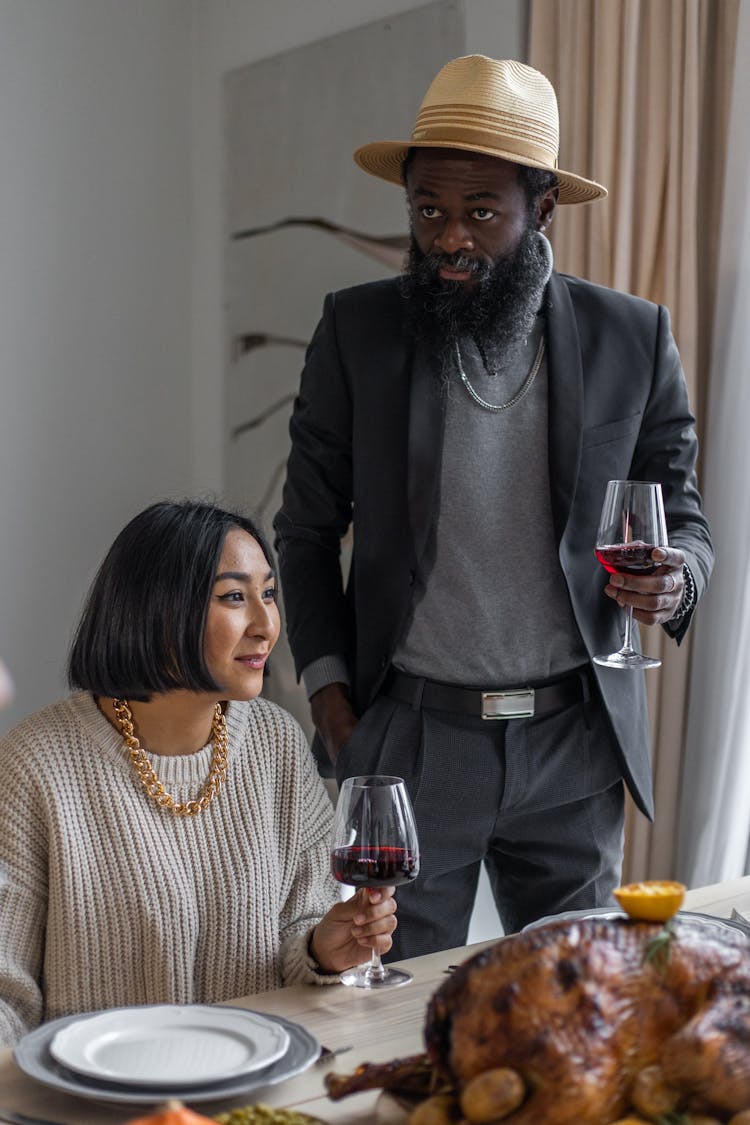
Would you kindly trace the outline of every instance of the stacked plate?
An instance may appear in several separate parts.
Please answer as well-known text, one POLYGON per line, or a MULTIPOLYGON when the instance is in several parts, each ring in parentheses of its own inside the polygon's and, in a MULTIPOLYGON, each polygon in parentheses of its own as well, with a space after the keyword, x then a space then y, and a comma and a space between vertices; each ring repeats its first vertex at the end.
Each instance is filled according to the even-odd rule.
POLYGON ((70 1016, 47 1022, 23 1038, 14 1051, 16 1062, 26 1074, 51 1088, 108 1103, 155 1104, 173 1097, 198 1102, 230 1098, 275 1084, 306 1069, 319 1056, 320 1044, 305 1028, 281 1017, 270 1017, 247 1009, 218 1005, 156 1005, 115 1009, 78 1016, 70 1016))

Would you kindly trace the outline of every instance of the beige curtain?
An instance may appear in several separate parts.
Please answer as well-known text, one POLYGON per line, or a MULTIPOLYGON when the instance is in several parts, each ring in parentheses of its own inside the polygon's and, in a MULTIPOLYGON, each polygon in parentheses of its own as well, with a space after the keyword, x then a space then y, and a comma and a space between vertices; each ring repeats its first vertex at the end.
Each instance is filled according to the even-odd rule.
MULTIPOLYGON (((739 0, 531 0, 528 61, 548 76, 558 93, 561 128, 560 167, 604 182, 610 193, 606 201, 558 209, 552 233, 556 268, 665 304, 670 310, 700 435, 706 401, 726 145, 739 0)), ((656 813, 654 826, 628 807, 624 878, 669 877, 674 870, 677 810, 683 759, 690 640, 678 648, 658 630, 644 630, 644 646, 664 659, 660 671, 647 673, 652 732, 656 813)))
POLYGON ((750 0, 740 1, 719 262, 714 335, 703 464, 704 495, 716 546, 717 565, 695 629, 677 860, 677 877, 693 885, 712 883, 750 873, 750 595, 747 579, 750 554, 750 494, 748 490, 747 448, 750 425, 750 334, 747 327, 750 304, 750 219, 746 197, 750 174, 750 135, 746 112, 750 99, 750 0))

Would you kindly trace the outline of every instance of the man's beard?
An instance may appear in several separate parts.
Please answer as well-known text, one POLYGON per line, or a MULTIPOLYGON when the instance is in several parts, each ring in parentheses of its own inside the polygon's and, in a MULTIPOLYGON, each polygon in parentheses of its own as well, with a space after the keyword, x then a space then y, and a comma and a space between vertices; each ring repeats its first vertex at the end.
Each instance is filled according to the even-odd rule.
POLYGON ((461 337, 472 336, 491 370, 500 366, 510 344, 527 337, 532 331, 551 269, 551 251, 546 239, 533 228, 528 226, 515 250, 492 263, 479 260, 465 253, 447 254, 423 254, 412 235, 401 289, 407 303, 407 326, 419 340, 426 344, 439 363, 443 373, 451 363, 461 337), (444 280, 438 275, 442 266, 472 273, 472 281, 468 283, 444 280))

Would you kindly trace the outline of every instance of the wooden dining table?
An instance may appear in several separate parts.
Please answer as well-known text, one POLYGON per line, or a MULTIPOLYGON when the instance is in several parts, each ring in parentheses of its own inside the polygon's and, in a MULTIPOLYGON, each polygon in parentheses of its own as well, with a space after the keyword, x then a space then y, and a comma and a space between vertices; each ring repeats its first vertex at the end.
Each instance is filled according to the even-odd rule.
MULTIPOLYGON (((364 1062, 384 1062, 423 1051, 423 1028, 427 1001, 454 966, 491 943, 487 942, 440 952, 399 962, 413 973, 413 980, 405 986, 373 992, 341 985, 323 986, 298 985, 228 1001, 232 1005, 291 1019, 311 1032, 325 1048, 337 1053, 332 1059, 315 1062, 304 1072, 274 1085, 255 1090, 248 1096, 236 1095, 229 1101, 203 1102, 192 1107, 206 1117, 249 1102, 293 1108, 337 1125, 361 1125, 365 1122, 393 1122, 406 1117, 393 1102, 376 1091, 361 1092, 336 1102, 329 1100, 323 1078, 331 1070, 348 1073, 364 1062)), ((67 1125, 112 1125, 145 1115, 144 1106, 109 1106, 49 1089, 24 1074, 16 1064, 11 1049, 0 1049, 0 1123, 4 1108, 67 1125)), ((750 919, 750 876, 687 891, 683 909, 729 919, 733 910, 750 919)))

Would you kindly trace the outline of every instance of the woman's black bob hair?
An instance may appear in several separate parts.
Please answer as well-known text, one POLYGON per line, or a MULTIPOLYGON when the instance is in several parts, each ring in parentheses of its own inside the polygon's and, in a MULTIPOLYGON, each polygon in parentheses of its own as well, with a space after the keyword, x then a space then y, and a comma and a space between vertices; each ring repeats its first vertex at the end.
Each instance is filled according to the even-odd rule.
POLYGON ((233 528, 243 529, 258 542, 274 575, 275 568, 269 546, 253 520, 202 501, 158 501, 133 518, 116 538, 93 581, 69 654, 68 677, 70 688, 90 691, 93 695, 148 701, 152 694, 182 689, 199 692, 221 690, 209 673, 204 660, 204 634, 209 601, 226 535, 233 528))

